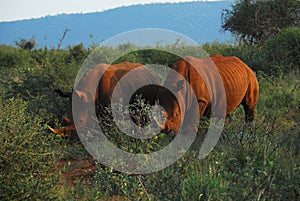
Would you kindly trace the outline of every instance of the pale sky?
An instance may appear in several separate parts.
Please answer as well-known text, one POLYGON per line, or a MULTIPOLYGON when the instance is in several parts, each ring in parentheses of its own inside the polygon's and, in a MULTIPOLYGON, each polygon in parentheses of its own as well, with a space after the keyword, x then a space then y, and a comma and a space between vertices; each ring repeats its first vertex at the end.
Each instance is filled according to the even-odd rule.
MULTIPOLYGON (((118 7, 139 4, 154 3, 181 2, 194 1, 192 0, 0 0, 0 22, 5 21, 11 21, 25 19, 37 18, 45 16, 50 15, 77 13, 85 13, 92 12, 101 11, 118 7)), ((201 1, 217 1, 215 0, 198 0, 201 1)))

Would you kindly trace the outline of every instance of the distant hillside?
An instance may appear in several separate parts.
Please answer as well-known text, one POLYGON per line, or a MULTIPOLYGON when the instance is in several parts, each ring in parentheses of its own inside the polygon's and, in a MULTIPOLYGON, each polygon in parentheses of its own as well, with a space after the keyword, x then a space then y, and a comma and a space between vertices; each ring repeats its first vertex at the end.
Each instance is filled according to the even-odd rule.
POLYGON ((98 43, 120 33, 134 29, 147 28, 158 28, 169 29, 186 35, 201 44, 207 42, 232 40, 230 33, 221 33, 221 13, 223 9, 230 8, 231 3, 227 1, 220 1, 218 2, 199 2, 168 4, 156 4, 140 5, 118 8, 101 12, 86 14, 78 14, 51 16, 37 19, 17 21, 13 22, 4 22, 0 23, 0 43, 8 44, 12 44, 21 38, 30 39, 33 35, 38 43, 38 47, 56 47, 65 29, 70 29, 63 43, 63 47, 70 45, 78 44, 82 42, 86 47, 94 42, 98 43))

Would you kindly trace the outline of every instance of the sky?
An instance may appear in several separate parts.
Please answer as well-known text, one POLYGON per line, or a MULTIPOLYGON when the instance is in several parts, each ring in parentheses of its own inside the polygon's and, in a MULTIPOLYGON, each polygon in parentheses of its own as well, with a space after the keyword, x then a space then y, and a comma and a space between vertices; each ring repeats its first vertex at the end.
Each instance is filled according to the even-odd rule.
MULTIPOLYGON (((63 14, 78 13, 84 13, 101 11, 110 9, 122 6, 126 6, 138 4, 142 4, 153 3, 181 2, 194 1, 192 0, 0 0, 0 22, 7 21, 13 21, 17 20, 37 18, 46 16, 51 15, 63 14)), ((217 1, 215 0, 199 0, 202 1, 217 1)))

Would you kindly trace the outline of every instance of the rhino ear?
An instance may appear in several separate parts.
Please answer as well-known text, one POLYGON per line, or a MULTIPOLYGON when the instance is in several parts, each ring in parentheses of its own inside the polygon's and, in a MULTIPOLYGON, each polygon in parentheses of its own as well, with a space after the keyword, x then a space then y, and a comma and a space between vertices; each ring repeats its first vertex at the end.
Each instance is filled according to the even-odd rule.
POLYGON ((176 92, 182 90, 184 87, 184 80, 179 80, 178 82, 177 80, 176 87, 175 88, 176 92))
POLYGON ((164 115, 167 119, 168 115, 166 111, 165 111, 161 111, 162 115, 164 115))
POLYGON ((88 102, 88 99, 87 94, 81 91, 77 90, 75 90, 75 94, 82 100, 85 102, 88 102))

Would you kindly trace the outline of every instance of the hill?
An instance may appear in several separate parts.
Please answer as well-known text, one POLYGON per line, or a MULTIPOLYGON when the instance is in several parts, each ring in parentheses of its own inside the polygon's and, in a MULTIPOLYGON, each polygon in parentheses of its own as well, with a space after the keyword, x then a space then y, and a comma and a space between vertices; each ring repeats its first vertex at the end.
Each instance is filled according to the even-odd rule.
POLYGON ((33 35, 38 43, 38 47, 57 47, 59 40, 62 36, 65 29, 70 30, 63 42, 63 47, 80 43, 82 42, 85 46, 100 42, 121 33, 135 29, 148 28, 158 28, 169 29, 184 34, 201 44, 203 43, 217 41, 221 42, 225 41, 232 40, 232 36, 228 33, 221 33, 221 15, 222 9, 230 8, 231 3, 227 1, 220 1, 216 2, 201 2, 175 3, 139 5, 118 8, 101 12, 85 14, 65 14, 54 16, 49 16, 37 19, 25 20, 10 22, 4 22, 0 23, 0 43, 9 44, 13 44, 21 38, 30 39, 33 35))

